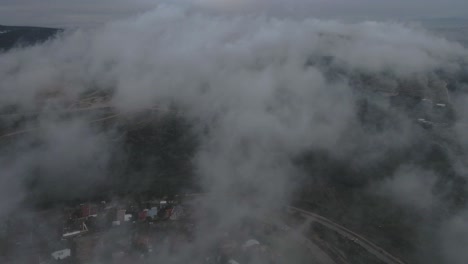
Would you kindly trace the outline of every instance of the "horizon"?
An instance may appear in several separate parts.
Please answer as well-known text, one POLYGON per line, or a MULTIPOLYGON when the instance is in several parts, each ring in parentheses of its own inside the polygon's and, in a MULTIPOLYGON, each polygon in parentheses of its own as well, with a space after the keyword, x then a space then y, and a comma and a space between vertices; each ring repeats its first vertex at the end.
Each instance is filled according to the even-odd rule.
POLYGON ((28 0, 0 0, 0 25, 31 26, 61 28, 95 27, 104 23, 136 16, 149 12, 160 6, 175 6, 192 9, 200 9, 221 14, 253 14, 259 15, 266 14, 270 16, 294 18, 313 18, 329 20, 352 21, 387 21, 418 22, 450 19, 461 20, 464 25, 468 25, 468 10, 468 4, 463 1, 457 0, 442 1, 438 0, 422 1, 423 0, 395 1, 385 3, 366 0, 354 0, 346 3, 340 0, 325 1, 317 0, 313 1, 297 0, 285 2, 277 0, 270 1, 262 0, 244 0, 235 4, 229 0, 138 0, 134 1, 124 0, 118 0, 114 1, 104 0, 97 2, 88 0, 82 1, 66 0, 68 1, 44 0, 38 5, 36 1, 28 0))

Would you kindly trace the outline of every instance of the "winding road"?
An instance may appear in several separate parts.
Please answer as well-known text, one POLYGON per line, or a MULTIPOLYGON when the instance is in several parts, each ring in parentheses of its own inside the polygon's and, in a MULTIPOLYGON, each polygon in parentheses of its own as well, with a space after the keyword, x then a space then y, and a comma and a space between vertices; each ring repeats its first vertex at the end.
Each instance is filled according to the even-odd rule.
POLYGON ((342 236, 352 241, 362 247, 377 258, 383 262, 389 264, 406 264, 370 241, 365 238, 342 226, 324 217, 314 213, 292 206, 287 206, 289 212, 294 213, 299 213, 303 217, 314 222, 319 223, 328 228, 336 232, 342 236))

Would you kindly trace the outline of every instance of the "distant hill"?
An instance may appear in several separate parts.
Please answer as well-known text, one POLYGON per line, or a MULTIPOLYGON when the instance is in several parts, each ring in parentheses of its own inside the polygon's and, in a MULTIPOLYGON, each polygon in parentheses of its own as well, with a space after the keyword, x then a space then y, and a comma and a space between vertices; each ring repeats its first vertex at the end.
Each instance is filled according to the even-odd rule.
POLYGON ((442 17, 440 18, 424 19, 416 20, 427 28, 438 35, 446 38, 451 41, 456 41, 468 48, 468 18, 460 17, 442 17))
POLYGON ((467 27, 468 25, 468 18, 462 17, 441 17, 437 18, 433 18, 419 19, 418 21, 422 23, 426 26, 432 28, 458 28, 467 27))
POLYGON ((51 28, 29 27, 5 26, 0 25, 0 52, 9 50, 15 47, 28 46, 43 42, 53 37, 58 33, 62 31, 61 29, 51 28))

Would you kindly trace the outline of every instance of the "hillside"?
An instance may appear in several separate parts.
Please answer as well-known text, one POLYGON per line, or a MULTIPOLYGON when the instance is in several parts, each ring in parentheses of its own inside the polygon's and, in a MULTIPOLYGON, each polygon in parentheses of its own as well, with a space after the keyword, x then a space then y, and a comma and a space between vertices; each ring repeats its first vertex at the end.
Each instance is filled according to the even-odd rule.
POLYGON ((15 47, 27 46, 32 45, 43 42, 53 37, 62 30, 60 29, 51 28, 31 27, 5 26, 0 25, 0 51, 6 51, 11 49, 15 47))

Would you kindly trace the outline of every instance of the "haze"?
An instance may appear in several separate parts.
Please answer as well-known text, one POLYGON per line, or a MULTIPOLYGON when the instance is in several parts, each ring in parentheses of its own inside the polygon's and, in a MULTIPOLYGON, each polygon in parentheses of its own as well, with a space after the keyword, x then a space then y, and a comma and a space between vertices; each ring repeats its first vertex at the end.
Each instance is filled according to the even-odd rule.
POLYGON ((269 13, 292 16, 312 16, 324 18, 356 19, 360 20, 365 19, 408 19, 412 20, 453 17, 466 17, 468 13, 468 2, 461 0, 410 0, 406 1, 400 0, 393 1, 373 0, 293 0, 289 1, 273 0, 102 0, 98 1, 86 0, 44 0, 40 1, 32 0, 0 0, 0 16, 2 24, 63 27, 94 26, 101 23, 148 11, 160 4, 173 4, 227 11, 243 11, 269 13))
MULTIPOLYGON (((466 264, 467 254, 464 241, 468 241, 468 135, 468 50, 459 27, 451 32, 455 41, 407 21, 422 21, 438 26, 448 22, 464 25, 468 4, 461 0, 435 1, 331 0, 327 1, 285 0, 93 0, 0 0, 0 24, 56 27, 63 29, 38 41, 26 41, 26 33, 48 32, 43 28, 0 27, 0 38, 19 40, 0 52, 0 224, 20 212, 22 216, 35 216, 39 207, 58 207, 67 202, 107 199, 111 201, 116 196, 148 194, 155 196, 188 192, 205 193, 196 203, 194 242, 179 248, 176 255, 155 254, 151 260, 160 263, 199 263, 190 260, 213 247, 211 242, 222 240, 225 229, 237 232, 245 219, 282 219, 284 206, 306 201, 308 209, 360 234, 409 263, 422 264, 466 264)), ((360 260, 349 263, 373 263, 354 251, 357 241, 347 237, 344 246, 332 236, 329 244, 340 250, 349 246, 349 256, 360 260)), ((5 253, 18 258, 29 255, 18 248, 5 253)), ((363 253, 381 252, 374 248, 363 253)))

